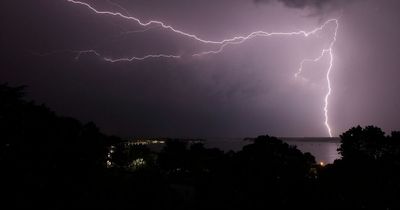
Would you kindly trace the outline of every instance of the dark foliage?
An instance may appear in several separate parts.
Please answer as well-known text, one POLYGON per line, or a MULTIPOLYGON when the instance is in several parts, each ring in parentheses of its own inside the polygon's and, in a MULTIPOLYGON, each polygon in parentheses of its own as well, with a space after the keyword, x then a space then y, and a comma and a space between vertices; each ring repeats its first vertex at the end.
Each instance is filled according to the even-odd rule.
POLYGON ((102 134, 94 123, 83 124, 75 119, 58 116, 43 105, 37 105, 33 102, 29 102, 24 99, 23 87, 12 88, 7 85, 0 85, 0 163, 2 167, 0 178, 1 188, 3 192, 1 197, 2 205, 17 208, 47 208, 108 207, 119 206, 125 207, 136 203, 126 197, 132 197, 136 201, 147 202, 141 195, 149 195, 155 192, 163 192, 163 186, 157 173, 144 172, 140 174, 135 174, 135 177, 140 177, 141 181, 135 180, 132 176, 115 169, 106 171, 107 154, 111 145, 121 141, 116 137, 112 137, 102 134), (142 192, 138 189, 148 189, 151 193, 142 192), (137 190, 131 187, 137 186, 137 190))
POLYGON ((260 135, 238 152, 224 152, 218 149, 205 148, 202 143, 191 143, 184 140, 168 139, 160 152, 153 151, 144 145, 123 141, 119 137, 103 135, 94 123, 83 124, 72 118, 60 117, 43 105, 37 105, 24 99, 23 87, 12 87, 0 84, 0 162, 2 169, 0 176, 1 189, 4 193, 1 199, 2 206, 32 208, 36 207, 53 209, 64 208, 88 208, 207 209, 213 208, 230 209, 400 209, 398 198, 400 194, 400 132, 393 132, 388 136, 380 129, 373 126, 352 128, 341 135, 341 145, 338 150, 343 158, 324 167, 316 165, 314 157, 308 153, 304 153, 274 137, 260 135))
POLYGON ((372 126, 368 126, 364 128, 357 126, 349 130, 341 135, 341 145, 338 150, 343 158, 335 161, 333 165, 328 165, 325 169, 321 171, 321 190, 324 194, 323 199, 328 203, 332 203, 329 209, 337 209, 346 206, 352 209, 400 209, 400 203, 398 199, 400 193, 400 148, 398 131, 387 136, 380 128, 372 126))

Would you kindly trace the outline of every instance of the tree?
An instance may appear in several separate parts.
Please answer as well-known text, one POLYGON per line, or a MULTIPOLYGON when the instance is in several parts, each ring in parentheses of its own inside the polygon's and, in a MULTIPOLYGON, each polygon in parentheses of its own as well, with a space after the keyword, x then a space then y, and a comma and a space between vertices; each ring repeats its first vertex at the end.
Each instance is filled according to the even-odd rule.
POLYGON ((94 123, 83 124, 76 119, 58 116, 45 105, 38 105, 33 102, 24 99, 24 87, 11 87, 5 84, 0 86, 0 162, 2 166, 1 181, 2 187, 12 199, 23 199, 24 202, 13 202, 17 205, 27 205, 31 202, 45 204, 59 201, 58 197, 67 196, 62 199, 79 200, 81 196, 86 196, 88 180, 96 180, 100 171, 104 169, 107 151, 106 141, 110 138, 101 133, 94 123), (74 192, 75 188, 81 189, 79 192, 74 192))
POLYGON ((168 139, 166 142, 164 147, 160 153, 158 157, 158 163, 161 168, 162 169, 168 171, 182 171, 185 167, 186 169, 187 157, 187 152, 188 154, 187 147, 188 146, 187 142, 177 139, 168 139))
POLYGON ((368 126, 364 128, 358 126, 350 129, 344 133, 340 136, 341 140, 341 144, 338 150, 342 156, 344 160, 352 160, 356 161, 365 160, 376 160, 380 159, 384 156, 385 152, 385 148, 387 145, 387 138, 384 133, 380 128, 373 126, 368 126))
POLYGON ((267 135, 263 136, 260 136, 253 140, 254 143, 244 146, 242 150, 238 153, 238 157, 243 165, 247 165, 248 170, 258 173, 265 173, 275 178, 278 176, 281 177, 296 177, 304 178, 308 173, 310 168, 315 162, 315 158, 310 154, 304 154, 294 146, 289 145, 278 139, 267 135))

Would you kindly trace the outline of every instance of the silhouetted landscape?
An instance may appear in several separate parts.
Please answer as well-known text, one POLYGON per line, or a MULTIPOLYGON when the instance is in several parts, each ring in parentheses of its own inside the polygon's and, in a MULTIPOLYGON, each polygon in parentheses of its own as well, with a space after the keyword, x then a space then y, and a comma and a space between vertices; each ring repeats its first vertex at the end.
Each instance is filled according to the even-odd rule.
POLYGON ((201 141, 190 141, 179 139, 166 139, 161 150, 156 152, 144 144, 124 141, 121 137, 104 135, 94 123, 82 123, 74 118, 59 116, 44 105, 40 105, 24 97, 25 87, 12 87, 4 83, 0 88, 0 133, 1 137, 0 160, 2 168, 0 178, 2 188, 1 205, 10 208, 68 209, 73 208, 118 208, 143 209, 321 209, 400 209, 400 132, 395 131, 388 135, 376 126, 354 127, 340 135, 340 145, 337 152, 342 156, 331 164, 320 165, 310 153, 305 153, 275 137, 266 135, 245 139, 250 142, 238 151, 223 151, 217 148, 205 148, 201 141))

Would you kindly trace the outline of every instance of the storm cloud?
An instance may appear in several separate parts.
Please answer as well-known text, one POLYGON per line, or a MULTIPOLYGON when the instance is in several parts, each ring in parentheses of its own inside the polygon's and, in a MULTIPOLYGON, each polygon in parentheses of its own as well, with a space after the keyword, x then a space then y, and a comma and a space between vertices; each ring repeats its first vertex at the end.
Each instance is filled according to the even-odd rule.
POLYGON ((331 9, 329 10, 342 8, 348 4, 359 0, 253 0, 257 3, 263 3, 280 2, 284 4, 286 6, 290 8, 294 8, 303 9, 308 7, 312 8, 321 9, 331 9))
MULTIPOLYGON (((205 50, 215 50, 217 46, 202 44, 170 31, 155 26, 144 28, 135 22, 108 15, 96 15, 85 7, 73 4, 65 0, 37 0, 33 1, 15 0, 0 1, 3 12, 1 21, 0 46, 3 50, 0 65, 0 83, 8 83, 13 86, 27 85, 28 98, 47 105, 61 115, 77 118, 84 122, 93 121, 106 133, 122 136, 153 137, 244 137, 268 134, 278 136, 327 136, 327 131, 324 122, 324 98, 327 92, 326 72, 328 61, 326 57, 315 63, 305 63, 301 81, 293 76, 303 59, 316 57, 331 40, 334 24, 329 24, 317 36, 282 36, 256 37, 241 44, 227 46, 223 53, 208 56, 192 57, 187 55, 205 50), (104 56, 113 58, 137 56, 158 53, 183 55, 182 59, 150 59, 144 61, 109 63, 91 54, 82 54, 79 59, 70 51, 95 49, 104 56)), ((399 67, 400 63, 400 29, 394 25, 400 17, 400 1, 390 0, 291 0, 258 0, 259 4, 252 0, 169 0, 167 5, 164 0, 113 0, 119 7, 106 0, 91 1, 81 0, 92 4, 99 9, 119 11, 140 17, 143 21, 160 20, 178 29, 208 40, 221 40, 261 30, 268 32, 287 32, 314 29, 330 18, 340 18, 340 24, 333 52, 334 60, 331 76, 332 82, 332 93, 329 99, 329 121, 334 136, 355 125, 375 125, 383 128, 387 131, 400 129, 399 67)))

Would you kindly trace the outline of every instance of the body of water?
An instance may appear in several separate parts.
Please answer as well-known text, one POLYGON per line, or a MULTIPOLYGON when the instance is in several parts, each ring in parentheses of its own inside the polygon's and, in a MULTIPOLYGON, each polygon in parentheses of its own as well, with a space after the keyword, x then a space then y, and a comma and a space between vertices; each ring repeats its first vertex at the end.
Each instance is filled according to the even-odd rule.
MULTIPOLYGON (((290 145, 294 145, 303 152, 308 152, 312 154, 315 158, 317 162, 329 163, 333 163, 334 160, 340 158, 340 154, 338 154, 337 149, 340 145, 340 138, 279 138, 290 145)), ((248 141, 244 141, 243 139, 227 139, 221 138, 219 139, 209 139, 205 141, 205 146, 208 148, 218 148, 225 151, 231 151, 229 150, 237 151, 241 150, 243 146, 252 142, 248 141)))

